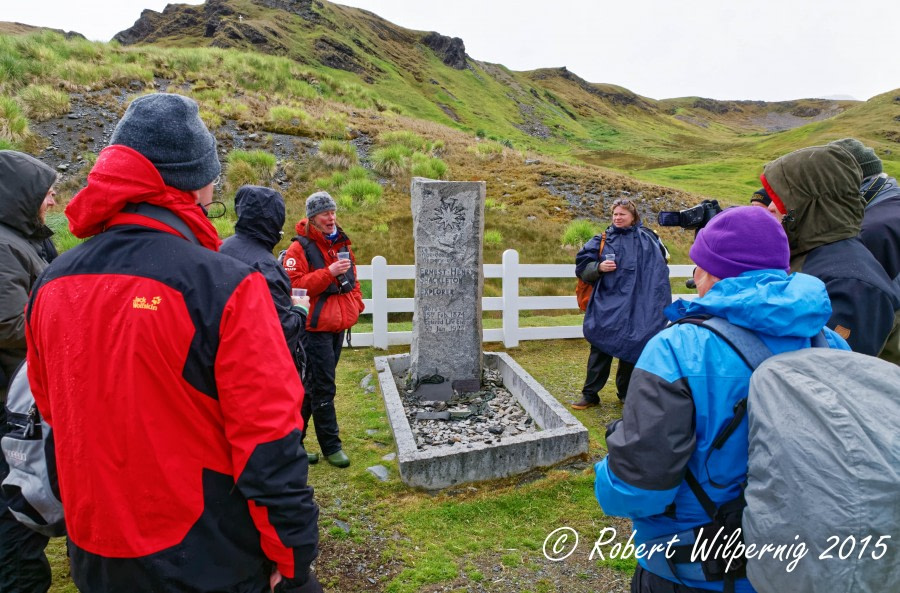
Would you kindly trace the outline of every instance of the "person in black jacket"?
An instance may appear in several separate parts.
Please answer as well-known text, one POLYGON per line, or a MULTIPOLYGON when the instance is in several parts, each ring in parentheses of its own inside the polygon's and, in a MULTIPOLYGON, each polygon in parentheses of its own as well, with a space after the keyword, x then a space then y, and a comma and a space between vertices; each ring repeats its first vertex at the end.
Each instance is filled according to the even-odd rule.
POLYGON ((859 190, 865 203, 864 215, 859 235, 860 239, 883 267, 894 283, 900 288, 900 188, 896 179, 883 172, 883 163, 872 148, 867 147, 858 140, 850 137, 830 143, 841 147, 850 152, 861 168, 863 177, 859 190))
MULTIPOLYGON (((299 297, 296 303, 292 301, 290 282, 284 269, 273 255, 273 249, 283 235, 282 229, 286 219, 284 199, 280 193, 272 189, 258 186, 245 185, 240 188, 235 197, 235 208, 239 218, 235 226, 235 234, 224 241, 219 251, 253 267, 265 276, 290 351, 294 354, 298 370, 302 376, 306 361, 304 350, 305 334, 305 325, 309 304, 309 297, 299 297)), ((309 463, 317 463, 318 457, 313 453, 309 458, 309 463)))
POLYGON ((858 236, 865 206, 859 192, 862 170, 853 155, 841 146, 831 144, 797 150, 766 165, 761 180, 771 201, 770 211, 777 211, 787 234, 791 250, 790 271, 806 273, 817 277, 825 283, 832 304, 832 315, 827 326, 846 339, 854 351, 882 358, 900 365, 900 354, 896 350, 900 328, 900 291, 858 236))
MULTIPOLYGON (((38 276, 46 267, 55 250, 49 238, 52 232, 44 223, 45 212, 54 204, 56 173, 51 167, 24 153, 2 149, 0 153, 0 435, 6 429, 5 400, 7 381, 26 355, 25 318, 24 311, 28 296, 38 276)), ((49 539, 20 523, 9 513, 7 499, 0 494, 0 592, 42 593, 48 590, 51 582, 50 567, 44 552, 49 539)), ((8 470, 5 459, 0 454, 0 481, 7 476, 8 470)))

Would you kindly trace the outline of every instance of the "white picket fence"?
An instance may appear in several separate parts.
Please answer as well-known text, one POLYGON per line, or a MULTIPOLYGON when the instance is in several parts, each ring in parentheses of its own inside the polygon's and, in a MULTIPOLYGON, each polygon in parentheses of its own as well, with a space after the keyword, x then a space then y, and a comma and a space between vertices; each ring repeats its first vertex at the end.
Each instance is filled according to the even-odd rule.
MULTIPOLYGON (((578 310, 574 292, 574 264, 520 264, 518 251, 510 249, 503 252, 501 264, 484 264, 484 278, 502 278, 502 297, 483 297, 482 304, 483 311, 502 311, 502 328, 483 330, 483 342, 502 342, 506 348, 517 347, 520 341, 550 339, 583 338, 582 326, 519 327, 519 312, 523 310, 578 310), (564 296, 519 296, 519 281, 523 278, 571 278, 573 285, 573 294, 564 296)), ((412 331, 388 331, 388 313, 410 313, 414 311, 414 298, 388 298, 388 282, 392 280, 415 280, 415 265, 388 265, 384 256, 375 256, 371 265, 357 265, 359 280, 372 280, 372 299, 364 299, 365 309, 363 313, 372 315, 373 331, 364 333, 353 332, 352 343, 354 347, 371 347, 386 349, 392 345, 407 345, 411 343, 412 331)), ((669 265, 670 278, 688 278, 692 275, 693 265, 669 265)), ((675 294, 673 298, 696 298, 694 294, 675 294)))

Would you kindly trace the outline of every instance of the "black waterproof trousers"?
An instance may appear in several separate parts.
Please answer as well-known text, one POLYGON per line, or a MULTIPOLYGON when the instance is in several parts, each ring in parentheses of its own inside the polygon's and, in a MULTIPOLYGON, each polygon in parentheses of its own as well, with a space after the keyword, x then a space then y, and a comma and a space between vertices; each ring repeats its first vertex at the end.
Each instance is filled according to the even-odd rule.
MULTIPOLYGON (((602 351, 591 344, 586 377, 582 392, 583 397, 586 401, 595 403, 599 402, 599 393, 609 378, 613 356, 602 351)), ((616 377, 617 394, 620 400, 625 399, 635 363, 630 363, 619 359, 616 377)))
MULTIPOLYGON (((32 530, 16 520, 8 510, 6 500, 0 494, 0 593, 47 593, 51 583, 51 570, 44 551, 47 545, 49 538, 32 530)), ((0 480, 6 477, 9 468, 0 454, 0 480)), ((3 419, 5 425, 5 415, 3 419)))
POLYGON ((307 365, 304 386, 306 393, 301 410, 304 423, 304 438, 308 429, 308 423, 311 416, 313 422, 317 439, 323 455, 329 456, 342 448, 334 403, 336 392, 336 369, 340 356, 345 332, 307 332, 306 334, 306 347, 307 365))

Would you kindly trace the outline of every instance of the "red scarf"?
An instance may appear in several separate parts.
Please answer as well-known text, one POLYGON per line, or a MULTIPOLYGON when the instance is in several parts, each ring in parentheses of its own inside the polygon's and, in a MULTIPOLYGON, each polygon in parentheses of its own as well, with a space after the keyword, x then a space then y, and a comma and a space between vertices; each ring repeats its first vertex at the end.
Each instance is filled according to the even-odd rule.
POLYGON ((88 184, 71 201, 65 210, 71 232, 77 237, 86 238, 102 232, 111 226, 123 224, 137 224, 166 231, 181 236, 176 230, 152 219, 136 214, 120 212, 129 203, 147 203, 168 209, 180 218, 196 236, 201 245, 216 252, 221 244, 215 228, 207 218, 192 194, 166 185, 159 173, 148 159, 133 149, 122 145, 111 145, 102 150, 88 177, 88 184))

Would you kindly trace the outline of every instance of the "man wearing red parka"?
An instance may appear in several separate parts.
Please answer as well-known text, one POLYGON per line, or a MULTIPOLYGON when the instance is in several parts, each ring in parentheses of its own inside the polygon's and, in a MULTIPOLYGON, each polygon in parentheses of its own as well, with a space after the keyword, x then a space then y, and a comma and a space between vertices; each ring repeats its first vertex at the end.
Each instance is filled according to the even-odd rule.
MULTIPOLYGON (((345 334, 357 321, 364 308, 359 284, 356 279, 356 267, 350 239, 337 224, 335 201, 326 191, 311 194, 306 201, 307 217, 296 225, 297 234, 286 253, 283 263, 294 288, 306 288, 311 301, 306 327, 306 351, 308 360, 306 382, 308 398, 304 402, 302 413, 305 426, 311 415, 322 454, 329 463, 337 467, 348 467, 351 461, 342 449, 334 402, 336 391, 335 375, 345 334)), ((310 454, 310 463, 316 463, 318 455, 310 454)))
POLYGON ((321 590, 308 569, 318 550, 317 507, 307 480, 307 462, 300 437, 303 426, 297 411, 304 394, 263 276, 248 266, 217 252, 221 241, 205 214, 220 170, 215 141, 199 117, 197 104, 184 96, 159 93, 134 99, 88 176, 88 184, 65 208, 72 233, 89 240, 58 257, 37 281, 27 308, 28 374, 39 411, 54 430, 60 490, 66 516, 73 581, 82 592, 119 593, 262 593, 283 577, 275 591, 296 592, 321 590))

